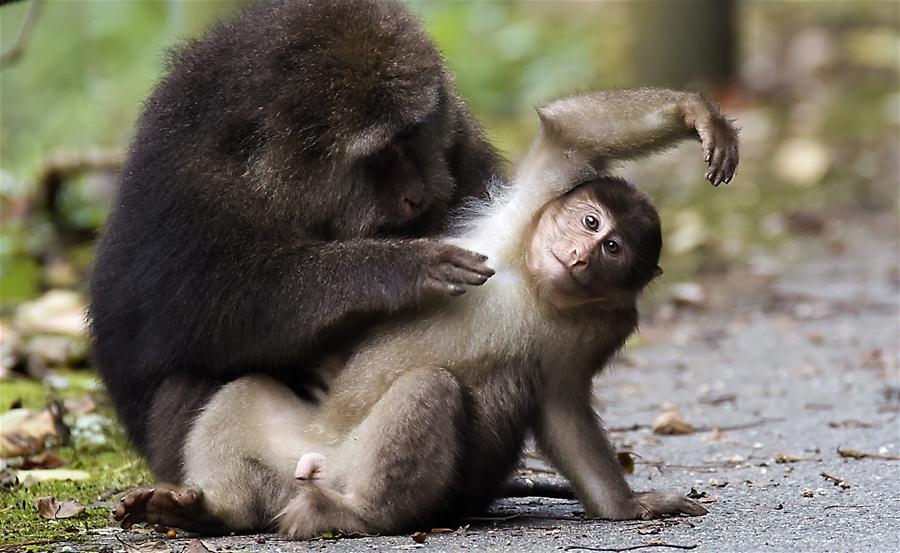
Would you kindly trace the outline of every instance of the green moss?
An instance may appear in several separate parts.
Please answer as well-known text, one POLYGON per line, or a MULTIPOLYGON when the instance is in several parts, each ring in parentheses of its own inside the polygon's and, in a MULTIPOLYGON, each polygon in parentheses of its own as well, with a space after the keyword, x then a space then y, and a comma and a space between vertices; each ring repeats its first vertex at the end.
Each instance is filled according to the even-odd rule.
MULTIPOLYGON (((13 489, 0 492, 0 545, 20 545, 33 544, 32 550, 44 550, 41 545, 53 541, 80 541, 87 538, 89 530, 111 526, 110 510, 122 490, 153 482, 152 476, 146 464, 128 444, 123 431, 118 425, 113 424, 103 429, 103 443, 77 447, 72 445, 58 449, 57 453, 67 463, 61 468, 87 471, 91 478, 81 481, 48 481, 31 484, 23 483, 13 489), (44 496, 53 496, 59 501, 74 499, 82 503, 87 509, 76 517, 55 521, 44 520, 37 512, 35 501, 44 496)), ((69 386, 63 390, 52 390, 36 381, 24 378, 2 383, 3 404, 7 406, 16 399, 20 399, 25 407, 42 408, 53 397, 80 397, 97 387, 92 373, 85 371, 68 371, 63 373, 68 379, 69 386)), ((114 420, 114 413, 101 401, 97 413, 114 420)))
POLYGON ((109 525, 109 507, 98 502, 98 498, 111 490, 110 483, 97 480, 79 482, 63 481, 51 481, 39 483, 28 487, 21 486, 13 491, 3 493, 0 497, 0 511, 3 521, 0 527, 0 544, 25 544, 54 540, 73 540, 77 541, 86 536, 88 530, 109 525), (47 496, 54 496, 59 500, 76 499, 88 508, 76 517, 55 521, 45 520, 38 514, 35 504, 35 500, 47 496))
POLYGON ((0 545, 25 544, 58 540, 79 541, 86 538, 88 530, 110 526, 114 524, 110 517, 110 510, 122 490, 152 482, 152 477, 144 462, 128 447, 120 443, 99 452, 77 451, 73 448, 64 448, 58 453, 69 462, 65 468, 88 471, 92 478, 82 481, 48 481, 27 485, 21 484, 14 489, 0 493, 0 545), (38 514, 35 504, 36 500, 46 496, 52 496, 61 501, 71 499, 79 500, 86 508, 85 512, 73 518, 56 521, 45 520, 38 514))

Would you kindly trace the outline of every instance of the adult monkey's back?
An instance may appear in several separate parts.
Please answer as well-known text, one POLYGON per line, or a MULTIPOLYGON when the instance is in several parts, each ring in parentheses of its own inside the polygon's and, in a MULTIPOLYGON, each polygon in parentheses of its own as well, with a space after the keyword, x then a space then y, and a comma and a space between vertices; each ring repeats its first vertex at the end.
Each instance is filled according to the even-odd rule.
POLYGON ((316 380, 306 371, 320 355, 337 348, 378 315, 414 306, 425 294, 462 294, 465 285, 482 284, 492 273, 480 255, 426 239, 443 229, 449 211, 470 196, 480 196, 499 170, 498 158, 451 87, 440 56, 413 16, 396 2, 335 0, 312 2, 267 2, 253 7, 172 54, 168 72, 145 105, 99 250, 90 287, 91 324, 98 367, 127 433, 161 480, 179 481, 182 440, 192 418, 219 384, 248 373, 269 373, 301 392, 316 380))

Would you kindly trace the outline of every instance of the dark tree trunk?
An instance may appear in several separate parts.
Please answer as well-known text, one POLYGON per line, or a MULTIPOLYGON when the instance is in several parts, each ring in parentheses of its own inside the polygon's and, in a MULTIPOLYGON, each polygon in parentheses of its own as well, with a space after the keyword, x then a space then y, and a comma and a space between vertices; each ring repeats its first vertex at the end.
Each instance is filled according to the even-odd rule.
POLYGON ((633 2, 630 7, 634 34, 634 50, 635 76, 639 84, 680 88, 702 84, 714 87, 724 86, 735 77, 736 39, 734 20, 736 13, 734 0, 644 0, 633 2))

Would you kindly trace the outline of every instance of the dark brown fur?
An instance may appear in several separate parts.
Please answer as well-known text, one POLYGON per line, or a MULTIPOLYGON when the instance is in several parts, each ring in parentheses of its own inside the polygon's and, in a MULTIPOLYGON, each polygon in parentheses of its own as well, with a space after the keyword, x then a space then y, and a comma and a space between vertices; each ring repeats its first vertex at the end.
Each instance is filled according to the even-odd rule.
POLYGON ((375 0, 264 1, 171 54, 167 74, 146 102, 98 253, 90 286, 90 315, 96 361, 120 418, 138 449, 148 456, 158 478, 180 480, 181 441, 197 411, 216 387, 244 374, 268 374, 303 394, 318 378, 308 370, 324 352, 341 349, 374 318, 415 305, 425 294, 462 292, 462 284, 479 284, 490 275, 479 256, 432 241, 411 239, 437 234, 445 227, 449 211, 467 198, 483 196, 487 182, 499 176, 499 160, 451 86, 440 56, 413 16, 398 2, 375 0))

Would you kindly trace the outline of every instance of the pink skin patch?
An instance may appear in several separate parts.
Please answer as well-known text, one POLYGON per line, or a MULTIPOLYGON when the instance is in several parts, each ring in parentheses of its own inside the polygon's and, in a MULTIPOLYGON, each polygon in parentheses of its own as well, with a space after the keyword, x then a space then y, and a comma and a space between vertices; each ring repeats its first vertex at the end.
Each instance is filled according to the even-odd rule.
POLYGON ((324 467, 325 457, 317 453, 309 453, 302 455, 297 464, 295 471, 295 478, 301 480, 314 480, 323 477, 322 470, 324 467))

